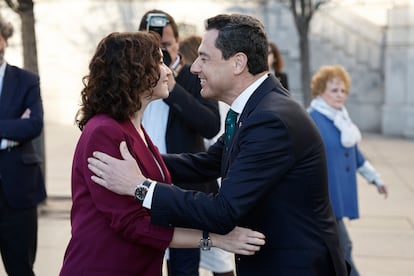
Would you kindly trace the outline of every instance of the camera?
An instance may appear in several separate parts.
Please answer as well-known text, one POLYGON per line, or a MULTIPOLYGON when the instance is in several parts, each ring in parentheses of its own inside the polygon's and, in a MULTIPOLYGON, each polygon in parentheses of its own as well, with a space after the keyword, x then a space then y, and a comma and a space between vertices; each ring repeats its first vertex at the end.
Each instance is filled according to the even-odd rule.
POLYGON ((160 13, 149 13, 147 16, 147 31, 153 31, 157 33, 162 37, 163 29, 169 22, 168 18, 164 14, 160 13))
MULTIPOLYGON (((147 16, 147 31, 152 31, 158 33, 160 36, 162 39, 163 29, 169 22, 169 21, 166 15, 161 13, 149 13, 147 16)), ((161 47, 161 49, 163 53, 163 60, 166 65, 169 66, 171 62, 171 57, 167 50, 165 48, 161 47)))

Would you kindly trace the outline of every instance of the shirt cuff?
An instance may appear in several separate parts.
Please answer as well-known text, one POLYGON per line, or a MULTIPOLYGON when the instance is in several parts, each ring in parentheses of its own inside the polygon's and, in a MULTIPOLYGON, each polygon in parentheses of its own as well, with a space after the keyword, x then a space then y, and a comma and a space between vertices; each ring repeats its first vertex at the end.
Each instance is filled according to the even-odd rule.
POLYGON ((2 150, 7 148, 7 139, 3 139, 5 138, 1 139, 0 148, 2 150))
POLYGON ((148 209, 151 209, 152 203, 152 199, 155 187, 157 183, 156 181, 152 181, 150 186, 144 199, 142 206, 148 209))
POLYGON ((379 186, 383 185, 380 175, 372 165, 369 161, 366 160, 361 167, 360 166, 357 170, 368 182, 377 185, 375 186, 379 186))

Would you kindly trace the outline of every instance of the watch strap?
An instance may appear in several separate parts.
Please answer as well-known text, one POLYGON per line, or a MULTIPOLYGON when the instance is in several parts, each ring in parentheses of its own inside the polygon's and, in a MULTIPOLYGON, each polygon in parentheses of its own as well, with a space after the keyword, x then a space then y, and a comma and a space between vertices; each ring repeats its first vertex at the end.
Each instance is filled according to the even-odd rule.
POLYGON ((139 185, 142 185, 148 188, 150 187, 153 181, 149 179, 147 179, 143 181, 144 182, 139 185))
POLYGON ((210 239, 208 231, 203 231, 202 237, 199 244, 201 250, 206 251, 210 250, 212 246, 212 240, 210 239))

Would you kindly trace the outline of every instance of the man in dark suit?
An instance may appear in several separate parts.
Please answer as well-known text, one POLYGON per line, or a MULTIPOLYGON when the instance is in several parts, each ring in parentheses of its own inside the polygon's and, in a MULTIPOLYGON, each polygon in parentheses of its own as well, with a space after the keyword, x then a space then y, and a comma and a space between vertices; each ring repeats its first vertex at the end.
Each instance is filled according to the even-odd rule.
MULTIPOLYGON (((220 115, 217 101, 206 99, 200 96, 201 87, 198 77, 190 72, 190 66, 186 64, 178 52, 179 44, 179 30, 174 18, 163 10, 150 10, 144 14, 140 22, 139 30, 143 31, 147 30, 157 32, 161 37, 161 44, 163 49, 165 63, 169 66, 174 74, 169 76, 168 88, 170 93, 168 98, 156 100, 150 103, 146 109, 143 119, 143 124, 150 137, 161 153, 193 153, 205 151, 204 138, 209 139, 213 138, 220 131, 220 115)), ((169 248, 168 268, 169 276, 194 276, 199 274, 200 250, 193 248, 188 249, 178 248, 169 248)), ((184 189, 191 189, 209 193, 218 193, 218 182, 214 179, 207 181, 203 181, 196 184, 183 181, 177 182, 174 184, 184 189)))
POLYGON ((4 54, 8 39, 13 33, 13 27, 0 16, 0 137, 1 141, 0 150, 0 251, 7 275, 17 275, 25 276, 34 275, 33 266, 35 260, 37 245, 37 205, 46 198, 46 194, 43 174, 41 168, 42 159, 35 151, 32 143, 33 139, 39 136, 43 127, 43 111, 40 93, 39 79, 37 75, 6 63, 4 59, 4 54))
MULTIPOLYGON (((319 132, 305 110, 291 98, 276 78, 270 75, 267 69, 267 38, 262 23, 251 16, 234 14, 236 15, 219 15, 207 20, 206 32, 199 50, 199 56, 192 66, 192 72, 199 76, 202 87, 202 96, 223 101, 230 105, 231 110, 238 113, 234 135, 227 131, 206 153, 192 154, 166 155, 164 159, 171 173, 173 181, 214 178, 221 174, 222 184, 219 194, 215 195, 181 190, 173 185, 168 186, 137 175, 138 167, 123 145, 120 149, 124 160, 118 160, 102 153, 94 153, 94 158, 89 159, 94 181, 118 193, 132 195, 147 208, 151 210, 151 222, 155 224, 198 228, 213 232, 226 233, 238 225, 252 228, 266 235, 266 243, 259 252, 252 256, 236 256, 236 267, 238 276, 263 275, 311 275, 326 276, 347 274, 345 261, 340 248, 336 223, 329 200, 325 151, 319 132)), ((209 249, 207 232, 205 231, 200 243, 203 248, 209 249)))

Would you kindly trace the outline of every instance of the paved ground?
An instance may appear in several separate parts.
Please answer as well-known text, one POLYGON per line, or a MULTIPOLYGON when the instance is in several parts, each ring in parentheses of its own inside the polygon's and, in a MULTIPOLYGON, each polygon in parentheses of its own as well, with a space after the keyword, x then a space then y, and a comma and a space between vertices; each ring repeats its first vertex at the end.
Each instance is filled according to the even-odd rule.
MULTIPOLYGON (((359 182, 359 195, 361 218, 356 221, 348 222, 349 230, 354 243, 354 258, 362 276, 386 276, 390 275, 407 276, 414 275, 414 181, 414 141, 399 139, 364 133, 361 149, 382 174, 385 181, 389 186, 390 196, 385 200, 378 194, 373 186, 368 184, 360 177, 359 182)), ((61 264, 65 248, 70 236, 69 210, 70 206, 70 170, 73 151, 79 132, 74 126, 67 126, 47 124, 45 130, 47 169, 47 184, 49 199, 42 210, 39 225, 39 240, 38 253, 35 269, 38 276, 57 276, 61 264)), ((201 275, 205 276, 212 275, 204 270, 201 275)), ((0 275, 5 275, 4 270, 0 266, 0 275)))

